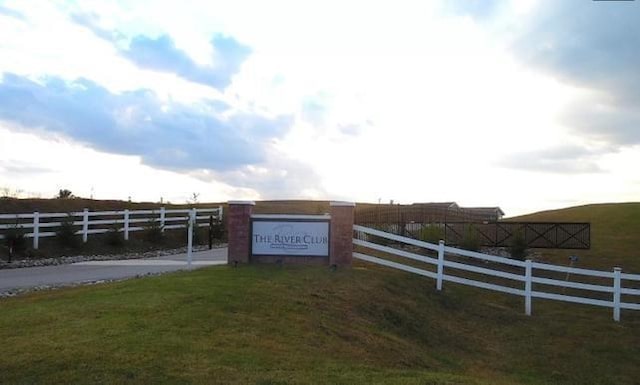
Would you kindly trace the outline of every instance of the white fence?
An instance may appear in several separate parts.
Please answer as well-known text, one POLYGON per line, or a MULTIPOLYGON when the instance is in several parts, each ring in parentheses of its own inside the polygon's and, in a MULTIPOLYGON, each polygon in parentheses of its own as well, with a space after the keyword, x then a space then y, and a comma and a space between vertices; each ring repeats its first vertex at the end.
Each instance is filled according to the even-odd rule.
POLYGON ((82 241, 86 242, 89 235, 109 232, 115 225, 118 232, 122 232, 125 240, 129 239, 130 232, 145 230, 145 225, 154 222, 160 226, 162 230, 181 229, 186 229, 191 217, 198 227, 205 227, 209 225, 209 219, 211 215, 218 221, 222 220, 222 206, 214 208, 171 209, 167 210, 163 207, 153 210, 92 211, 85 209, 79 212, 63 213, 40 213, 0 214, 0 235, 0 239, 4 238, 3 232, 13 228, 23 229, 28 231, 25 236, 33 239, 33 248, 38 250, 40 238, 56 236, 55 229, 60 227, 66 220, 74 226, 82 226, 80 230, 76 231, 76 235, 82 235, 82 241))
POLYGON ((436 279, 436 289, 441 291, 443 282, 447 281, 525 297, 525 314, 532 315, 532 298, 537 298, 592 305, 613 308, 613 319, 619 322, 621 309, 640 310, 640 289, 624 286, 625 282, 635 282, 635 286, 639 287, 640 275, 623 273, 620 268, 615 268, 611 271, 590 270, 535 262, 531 260, 521 261, 446 246, 442 241, 437 245, 357 225, 354 225, 354 230, 357 234, 353 241, 355 245, 401 257, 423 262, 435 266, 435 272, 407 265, 357 252, 353 253, 354 258, 436 279), (370 242, 371 235, 437 252, 438 257, 434 258, 370 242), (612 281, 610 285, 596 284, 554 279, 533 274, 537 271, 563 273, 570 275, 595 277, 612 281), (547 292, 533 289, 534 284, 541 286, 550 286, 604 293, 611 299, 601 299, 547 292), (447 267, 449 268, 517 282, 520 288, 480 281, 444 273, 447 267), (446 259, 447 253, 487 262, 505 265, 520 272, 511 272, 484 267, 446 259), (623 294, 627 298, 633 298, 636 302, 623 302, 623 294))

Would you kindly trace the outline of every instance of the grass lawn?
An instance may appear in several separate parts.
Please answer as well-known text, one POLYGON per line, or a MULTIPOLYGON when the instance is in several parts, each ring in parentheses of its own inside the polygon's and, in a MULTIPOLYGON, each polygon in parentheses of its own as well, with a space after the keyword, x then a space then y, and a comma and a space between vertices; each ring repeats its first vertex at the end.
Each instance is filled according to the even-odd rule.
POLYGON ((636 384, 640 381, 640 314, 624 310, 621 323, 612 322, 609 309, 534 300, 534 317, 523 316, 523 302, 518 298, 445 283, 445 292, 437 293, 431 279, 357 263, 354 268, 334 272, 322 267, 245 266, 234 269, 224 266, 102 285, 41 292, 0 300, 0 384, 122 383, 183 384, 237 383, 242 384, 636 384))

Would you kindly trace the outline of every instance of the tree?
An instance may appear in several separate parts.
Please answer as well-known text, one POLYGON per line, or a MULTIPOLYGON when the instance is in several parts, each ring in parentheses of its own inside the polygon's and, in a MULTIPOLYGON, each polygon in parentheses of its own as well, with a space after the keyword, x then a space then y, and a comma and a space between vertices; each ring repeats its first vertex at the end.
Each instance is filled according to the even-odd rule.
POLYGON ((69 199, 74 198, 74 196, 70 190, 66 189, 60 189, 58 194, 56 198, 59 199, 69 199))
POLYGON ((67 248, 75 248, 79 246, 78 240, 76 237, 76 227, 74 224, 74 217, 72 213, 68 213, 66 218, 65 218, 60 221, 60 225, 55 233, 56 234, 56 238, 60 245, 67 248))
POLYGON ((4 199, 13 198, 18 198, 24 191, 20 189, 13 189, 9 187, 1 187, 0 190, 0 198, 4 199))
POLYGON ((187 203, 190 204, 197 204, 199 201, 199 195, 201 194, 193 192, 189 199, 187 199, 187 203))
POLYGON ((525 260, 528 253, 527 250, 527 244, 526 240, 522 231, 517 231, 513 236, 511 241, 509 245, 509 251, 512 258, 520 260, 525 260))

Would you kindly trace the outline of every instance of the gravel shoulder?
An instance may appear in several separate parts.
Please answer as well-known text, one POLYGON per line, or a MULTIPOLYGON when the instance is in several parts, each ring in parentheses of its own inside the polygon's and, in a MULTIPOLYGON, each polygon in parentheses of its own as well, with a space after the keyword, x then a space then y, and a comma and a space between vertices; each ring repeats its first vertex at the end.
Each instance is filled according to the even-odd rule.
MULTIPOLYGON (((10 264, 5 260, 0 260, 0 270, 5 269, 11 269, 32 267, 53 266, 77 263, 79 262, 94 261, 124 260, 131 259, 145 259, 172 256, 186 253, 186 247, 157 250, 142 252, 127 252, 112 254, 104 254, 64 256, 48 258, 25 259, 13 260, 10 264)), ((193 250, 197 252, 201 251, 208 250, 208 246, 194 246, 193 250)), ((226 244, 222 244, 213 248, 226 248, 226 244)))

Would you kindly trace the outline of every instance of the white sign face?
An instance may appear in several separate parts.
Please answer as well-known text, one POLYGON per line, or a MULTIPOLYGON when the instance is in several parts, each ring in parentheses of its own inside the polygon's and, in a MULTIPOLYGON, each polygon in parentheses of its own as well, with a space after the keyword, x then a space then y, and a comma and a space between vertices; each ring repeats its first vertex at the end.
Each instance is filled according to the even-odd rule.
POLYGON ((329 256, 329 222, 325 221, 321 222, 317 221, 253 221, 252 244, 252 254, 257 255, 301 256, 329 256))

